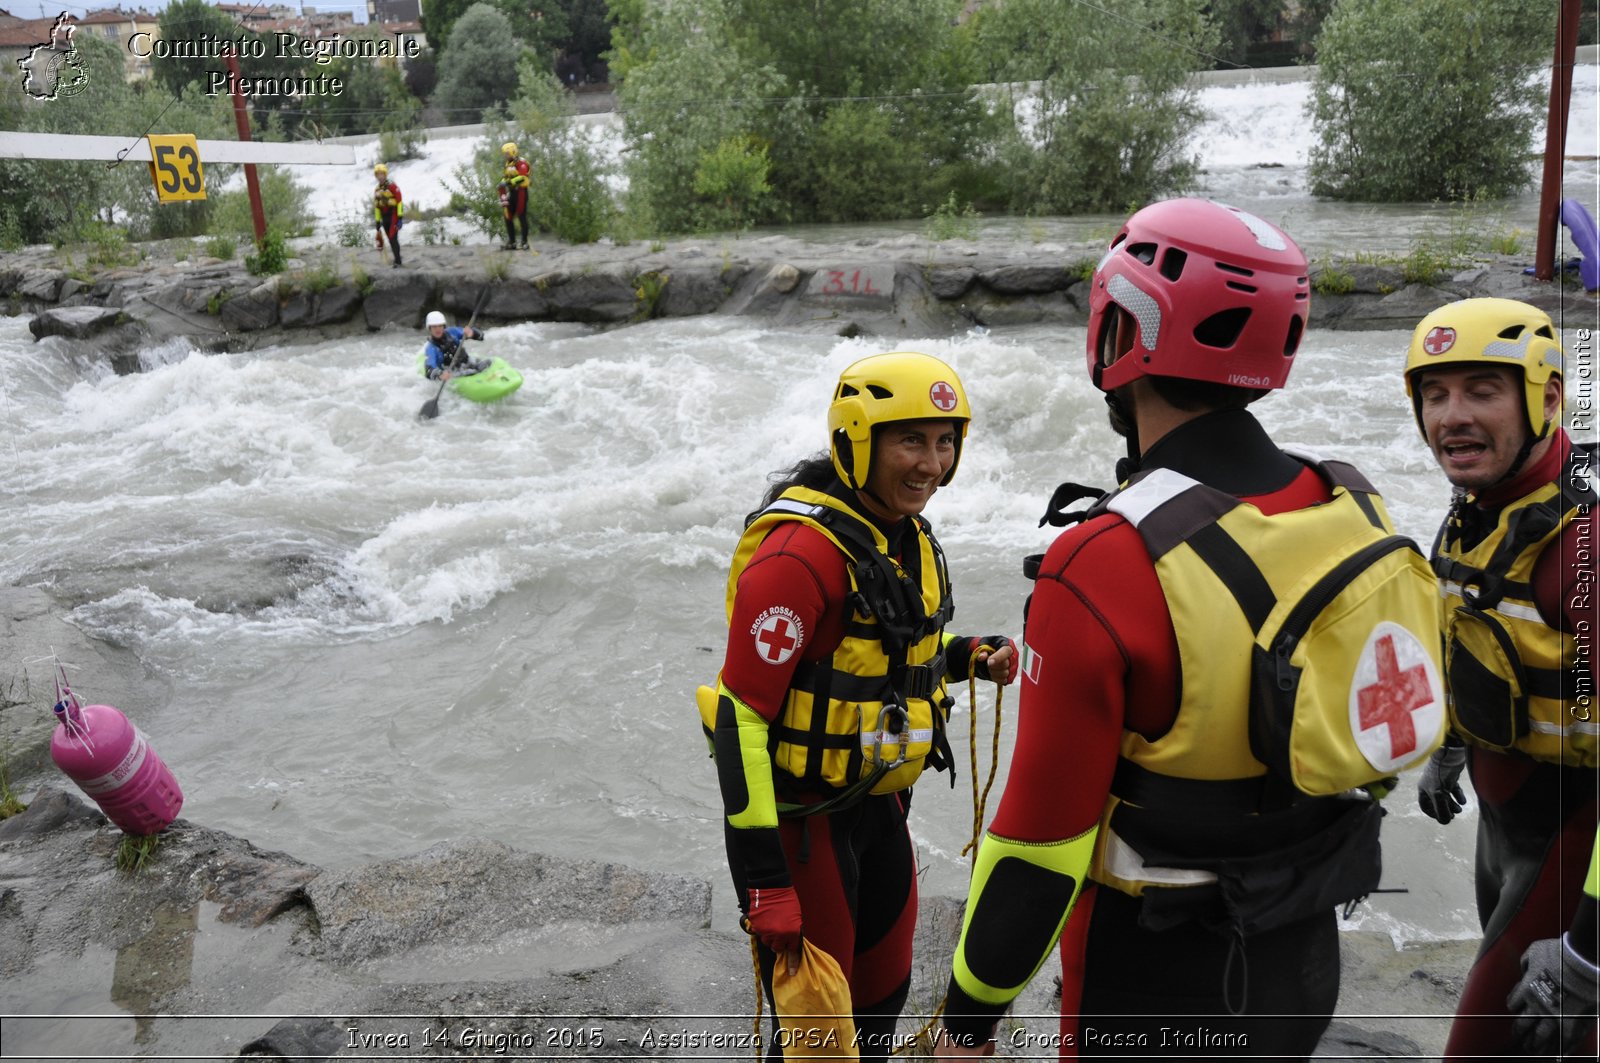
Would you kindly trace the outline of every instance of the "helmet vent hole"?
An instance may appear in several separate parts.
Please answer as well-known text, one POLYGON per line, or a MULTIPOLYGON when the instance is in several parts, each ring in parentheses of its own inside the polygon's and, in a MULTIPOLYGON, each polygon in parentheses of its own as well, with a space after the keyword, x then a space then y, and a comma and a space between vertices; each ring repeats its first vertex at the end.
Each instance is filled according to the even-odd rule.
POLYGON ((1518 323, 1509 326, 1498 333, 1498 338, 1514 341, 1521 335, 1525 328, 1524 324, 1518 323))
POLYGON ((1291 318, 1284 348, 1284 357, 1291 357, 1296 353, 1303 331, 1304 321, 1298 314, 1291 318))
POLYGON ((868 384, 867 389, 873 396, 879 399, 888 399, 893 397, 893 392, 887 388, 880 385, 872 384, 868 384))
POLYGON ((1218 312, 1203 320, 1195 327, 1194 334, 1196 341, 1205 346, 1221 349, 1230 348, 1237 341, 1250 317, 1251 311, 1246 306, 1218 312))
POLYGON ((1163 255, 1160 270, 1161 275, 1171 281, 1177 281, 1181 276, 1187 260, 1187 252, 1177 248, 1168 248, 1163 255))
POLYGON ((1131 244, 1125 248, 1125 252, 1146 265, 1154 264, 1157 248, 1155 243, 1145 243, 1131 244))
POLYGON ((1253 294, 1258 291, 1257 287, 1234 281, 1227 281, 1226 286, 1231 289, 1253 294))
POLYGON ((1254 271, 1247 268, 1233 265, 1219 261, 1215 264, 1217 268, 1223 271, 1246 277, 1254 277, 1254 271))
POLYGON ((1555 336, 1553 330, 1550 326, 1541 326, 1536 330, 1536 334, 1545 338, 1554 340, 1555 336))
POLYGON ((836 398, 843 398, 853 396, 859 394, 859 390, 851 384, 841 383, 839 386, 836 398))

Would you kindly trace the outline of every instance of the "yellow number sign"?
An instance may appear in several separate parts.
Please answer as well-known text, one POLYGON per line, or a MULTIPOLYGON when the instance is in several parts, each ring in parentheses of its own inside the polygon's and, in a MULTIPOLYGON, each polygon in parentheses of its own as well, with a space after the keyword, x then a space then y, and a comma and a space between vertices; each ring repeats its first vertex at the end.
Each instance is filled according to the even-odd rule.
POLYGON ((171 135, 151 135, 147 137, 151 153, 150 170, 158 199, 161 203, 206 199, 202 166, 195 136, 186 134, 171 135))

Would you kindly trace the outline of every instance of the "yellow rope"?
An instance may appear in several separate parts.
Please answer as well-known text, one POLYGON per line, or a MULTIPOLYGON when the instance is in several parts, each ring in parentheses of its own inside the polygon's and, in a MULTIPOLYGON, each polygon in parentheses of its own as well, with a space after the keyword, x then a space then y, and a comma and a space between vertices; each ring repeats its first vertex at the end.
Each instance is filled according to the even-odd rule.
POLYGON ((899 1055, 907 1052, 921 1044, 924 1038, 928 1038, 928 1043, 924 1050, 930 1053, 933 1046, 931 1032, 942 1015, 948 997, 942 999, 932 1015, 916 1036, 892 1051, 891 1055, 899 1055))
POLYGON ((753 1027, 753 1039, 755 1043, 755 1062, 762 1063, 762 1056, 761 1020, 763 1012, 764 994, 760 973, 758 945, 756 936, 752 934, 749 939, 754 973, 756 1005, 753 1027))
POLYGON ((969 734, 970 772, 972 780, 974 817, 972 838, 960 853, 964 856, 971 852, 973 861, 976 861, 976 848, 980 841, 987 798, 997 773, 1002 717, 1003 685, 996 683, 994 726, 991 749, 991 761, 987 778, 980 797, 977 778, 977 754, 976 747, 977 725, 977 679, 975 671, 979 653, 986 649, 992 653, 995 648, 980 644, 974 647, 969 663, 969 734))

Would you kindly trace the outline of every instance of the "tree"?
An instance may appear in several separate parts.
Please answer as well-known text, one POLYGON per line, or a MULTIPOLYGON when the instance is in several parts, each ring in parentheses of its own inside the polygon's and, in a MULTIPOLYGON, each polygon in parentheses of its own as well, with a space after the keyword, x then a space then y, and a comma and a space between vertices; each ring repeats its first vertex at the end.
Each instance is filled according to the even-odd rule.
POLYGON ((750 181, 752 203, 761 203, 762 219, 849 221, 903 216, 945 195, 984 153, 980 143, 989 112, 973 89, 971 53, 951 29, 959 0, 907 4, 899 0, 812 0, 802 19, 788 0, 721 0, 692 4, 630 0, 611 4, 617 23, 610 55, 613 75, 624 73, 620 92, 627 120, 632 202, 667 230, 718 225, 728 214, 726 193, 703 192, 686 203, 684 190, 722 188, 731 174, 753 176, 764 163, 763 181, 750 181))
POLYGON ((1130 203, 1147 202, 1181 189, 1192 178, 1196 163, 1186 146, 1204 116, 1187 84, 1192 70, 1215 48, 1215 32, 1203 19, 1200 0, 1134 0, 1118 6, 1116 19, 1068 0, 1010 0, 983 20, 977 30, 983 52, 1002 58, 996 75, 1012 84, 1037 79, 1037 92, 1030 95, 1014 87, 1005 90, 1017 125, 1000 151, 1013 209, 1049 213, 1126 210, 1130 203))
POLYGON ((1277 26, 1284 7, 1283 0, 1210 0, 1207 4, 1207 17, 1218 32, 1218 49, 1215 55, 1231 64, 1246 64, 1250 45, 1266 38, 1277 26))
POLYGON ((439 83, 431 102, 456 122, 476 121, 485 109, 507 101, 516 92, 516 83, 507 80, 506 72, 516 70, 521 50, 504 15, 492 5, 479 2, 468 9, 457 22, 439 59, 439 83))
POLYGON ((1310 150, 1309 177, 1313 193, 1338 199, 1395 202, 1505 197, 1523 189, 1530 179, 1534 136, 1545 96, 1538 79, 1555 25, 1551 0, 1504 0, 1496 4, 1470 5, 1451 0, 1416 0, 1399 6, 1382 0, 1343 0, 1327 18, 1317 42, 1318 66, 1308 107, 1318 139, 1310 150))
MULTIPOLYGON (((253 48, 237 58, 241 76, 247 78, 271 77, 278 78, 307 76, 313 73, 311 60, 291 54, 281 55, 275 39, 249 31, 204 0, 177 0, 157 18, 163 40, 195 41, 207 36, 215 40, 259 42, 261 55, 256 57, 253 48)), ((227 71, 226 58, 176 58, 156 55, 151 58, 152 78, 174 95, 186 89, 206 91, 211 73, 227 71)), ((284 95, 260 95, 246 97, 252 116, 263 127, 270 117, 277 116, 276 127, 288 135, 298 128, 301 106, 296 97, 284 95)))

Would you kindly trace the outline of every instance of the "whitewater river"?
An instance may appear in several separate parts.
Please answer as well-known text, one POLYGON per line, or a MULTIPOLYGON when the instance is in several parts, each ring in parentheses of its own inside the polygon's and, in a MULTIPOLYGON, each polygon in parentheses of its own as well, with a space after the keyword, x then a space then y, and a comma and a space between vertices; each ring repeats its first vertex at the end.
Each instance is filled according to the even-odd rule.
MULTIPOLYGON (((125 705, 184 785, 186 817, 327 867, 402 855, 469 833, 523 847, 706 876, 717 887, 719 919, 732 926, 716 790, 691 695, 721 661, 725 566, 742 522, 772 471, 819 447, 831 383, 850 360, 893 346, 913 346, 949 360, 968 383, 975 419, 958 477, 929 507, 955 573, 958 632, 1019 631, 1026 584, 1019 559, 1048 543, 1036 520, 1059 480, 1104 483, 1120 447, 1083 372, 1083 330, 1041 327, 891 344, 795 334, 714 316, 599 332, 567 324, 496 327, 482 346, 523 368, 526 386, 501 406, 477 407, 446 394, 438 420, 419 423, 416 410, 434 390, 413 372, 414 338, 394 332, 291 349, 206 356, 176 345, 149 353, 143 373, 116 377, 101 362, 31 339, 23 318, 0 318, 0 489, 12 518, 0 524, 0 583, 49 587, 81 630, 129 649, 177 692, 170 703, 125 705)), ((1354 460, 1381 486, 1401 530, 1426 542, 1443 513, 1447 490, 1415 432, 1397 376, 1406 334, 1311 331, 1289 388, 1256 406, 1278 439, 1354 460)), ((1474 935, 1469 878, 1473 816, 1442 830, 1418 814, 1409 785, 1395 797, 1385 831, 1385 886, 1410 891, 1374 897, 1354 921, 1408 939, 1474 935)), ((955 792, 932 776, 923 783, 912 825, 930 893, 962 895, 971 822, 967 690, 960 688, 953 731, 963 777, 955 792)), ((986 759, 994 704, 986 691, 979 702, 979 746, 986 759)), ((1003 706, 1008 749, 1016 695, 1003 706)))

